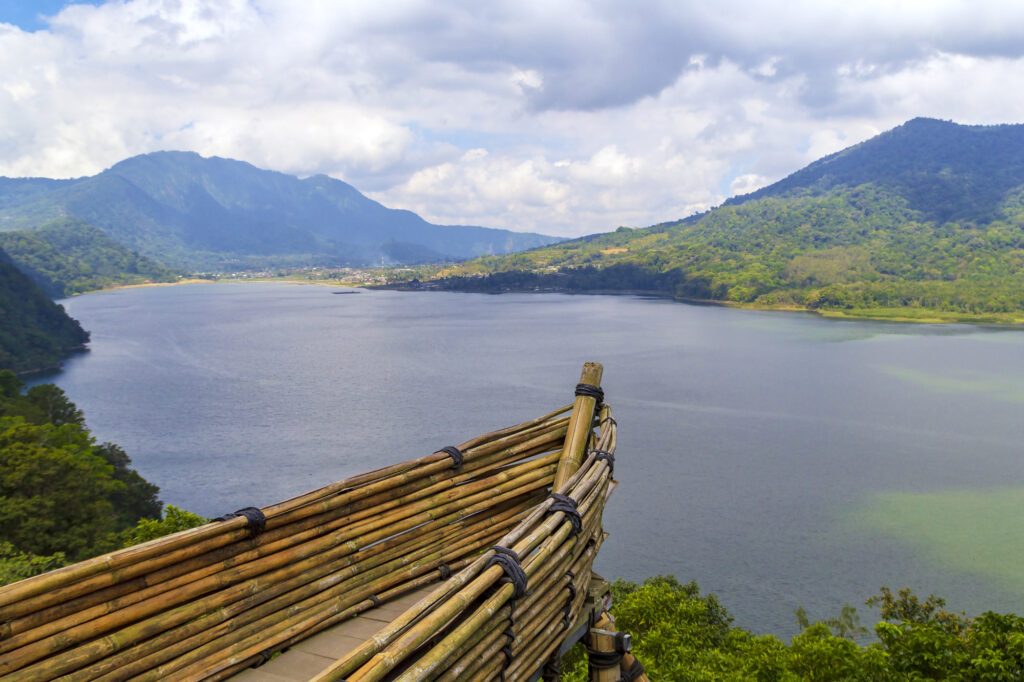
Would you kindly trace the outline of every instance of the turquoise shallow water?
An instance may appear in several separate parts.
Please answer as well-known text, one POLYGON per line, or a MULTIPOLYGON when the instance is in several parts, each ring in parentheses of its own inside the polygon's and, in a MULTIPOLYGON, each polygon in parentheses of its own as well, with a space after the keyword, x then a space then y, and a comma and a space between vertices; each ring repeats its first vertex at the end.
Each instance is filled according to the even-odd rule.
MULTIPOLYGON (((274 502, 351 474, 412 457, 568 403, 584 359, 605 363, 605 389, 619 421, 618 489, 605 515, 610 537, 597 562, 602 574, 634 579, 667 572, 716 592, 746 628, 788 636, 796 630, 792 610, 802 604, 814 618, 835 615, 844 601, 858 605, 882 584, 945 595, 954 609, 1024 611, 1024 587, 981 561, 953 560, 955 539, 972 533, 943 534, 943 514, 922 513, 911 494, 960 492, 977 501, 997 487, 1000 510, 1012 502, 1005 491, 1024 483, 1024 403, 1024 332, 955 325, 929 326, 826 320, 811 315, 733 310, 630 297, 372 292, 337 296, 327 287, 274 284, 214 284, 99 292, 63 302, 94 336, 90 351, 69 361, 55 380, 82 407, 97 437, 124 445, 144 476, 161 486, 163 500, 208 515, 274 502)), ((989 528, 1000 515, 973 511, 993 542, 1020 537, 1020 515, 1006 519, 1008 533, 989 528)))

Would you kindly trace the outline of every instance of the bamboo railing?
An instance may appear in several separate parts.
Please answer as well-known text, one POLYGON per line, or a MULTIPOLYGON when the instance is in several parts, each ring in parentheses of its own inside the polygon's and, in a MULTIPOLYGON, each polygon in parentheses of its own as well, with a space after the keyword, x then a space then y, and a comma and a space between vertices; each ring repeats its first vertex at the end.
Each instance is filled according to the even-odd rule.
POLYGON ((617 429, 609 407, 601 404, 601 365, 587 363, 574 403, 536 419, 446 448, 424 457, 356 476, 261 510, 248 508, 209 524, 79 563, 0 588, 0 680, 138 680, 223 679, 260 662, 302 640, 398 596, 438 583, 427 596, 314 679, 322 681, 530 679, 561 650, 568 636, 593 616, 585 612, 595 556, 603 540, 602 513, 610 488, 617 429))

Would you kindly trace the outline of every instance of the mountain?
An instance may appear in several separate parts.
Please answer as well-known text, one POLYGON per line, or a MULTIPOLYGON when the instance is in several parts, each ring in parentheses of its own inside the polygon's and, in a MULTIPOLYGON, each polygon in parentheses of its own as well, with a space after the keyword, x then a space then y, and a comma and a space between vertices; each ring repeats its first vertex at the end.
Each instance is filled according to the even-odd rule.
POLYGON ((998 218, 1000 205, 1008 192, 1024 184, 1024 125, 967 126, 934 119, 917 118, 871 139, 820 159, 780 181, 749 194, 728 199, 724 205, 736 205, 766 197, 788 197, 808 193, 821 195, 839 186, 855 187, 867 184, 885 188, 904 199, 910 209, 920 212, 924 220, 942 222, 952 221, 989 222, 998 218))
POLYGON ((774 184, 747 195, 732 198, 714 210, 676 222, 591 236, 506 257, 485 257, 450 270, 445 286, 458 289, 496 290, 524 288, 657 291, 679 297, 726 301, 745 305, 804 308, 878 317, 937 318, 929 310, 997 321, 1024 321, 1024 132, 1024 125, 968 126, 928 119, 915 119, 888 132, 817 161, 774 184))
POLYGON ((37 229, 0 233, 0 244, 20 270, 27 275, 51 298, 61 298, 118 284, 136 284, 146 282, 170 282, 178 280, 178 273, 120 245, 95 226, 73 218, 63 218, 48 223, 37 229))
POLYGON ((244 162, 214 157, 208 159, 190 152, 158 152, 129 158, 95 176, 59 181, 37 178, 0 180, 0 231, 31 229, 61 217, 73 217, 97 226, 118 243, 166 265, 194 269, 222 270, 273 265, 362 265, 381 262, 425 262, 511 252, 556 242, 556 237, 471 226, 432 225, 410 211, 390 209, 364 196, 350 185, 322 174, 304 179, 261 169, 244 162))
POLYGON ((0 250, 0 370, 27 371, 54 366, 72 349, 80 347, 88 341, 89 336, 76 321, 69 317, 61 306, 53 302, 25 275, 17 269, 7 254, 0 250))

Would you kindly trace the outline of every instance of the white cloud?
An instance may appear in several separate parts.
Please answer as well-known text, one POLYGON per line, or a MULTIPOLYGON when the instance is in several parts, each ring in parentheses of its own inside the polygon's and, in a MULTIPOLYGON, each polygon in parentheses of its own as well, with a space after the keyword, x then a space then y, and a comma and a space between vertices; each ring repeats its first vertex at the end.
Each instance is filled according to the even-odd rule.
POLYGON ((780 178, 813 160, 921 114, 969 123, 1015 122, 1024 108, 1024 5, 1014 2, 849 2, 802 0, 779 4, 726 0, 713 4, 656 0, 630 4, 529 0, 480 2, 280 0, 115 0, 99 7, 73 4, 52 19, 49 30, 30 33, 0 24, 0 174, 64 177, 95 173, 127 156, 170 147, 235 158, 302 176, 323 171, 346 180, 388 205, 410 208, 437 222, 463 222, 572 235, 674 219, 780 178))

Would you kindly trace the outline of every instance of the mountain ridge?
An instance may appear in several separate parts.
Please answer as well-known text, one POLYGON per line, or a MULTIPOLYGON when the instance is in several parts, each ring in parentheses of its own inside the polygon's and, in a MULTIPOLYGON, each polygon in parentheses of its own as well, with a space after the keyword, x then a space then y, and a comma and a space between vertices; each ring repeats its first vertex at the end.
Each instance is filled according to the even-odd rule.
POLYGON ((169 266, 222 269, 227 264, 370 264, 381 259, 423 261, 466 258, 487 253, 501 253, 548 244, 560 240, 550 236, 474 226, 435 225, 406 210, 389 208, 367 197, 347 183, 321 174, 302 179, 281 172, 261 169, 247 162, 219 157, 203 157, 194 152, 162 151, 127 158, 96 175, 70 180, 0 178, 0 230, 31 229, 61 217, 74 217, 94 224, 124 246, 169 266))

